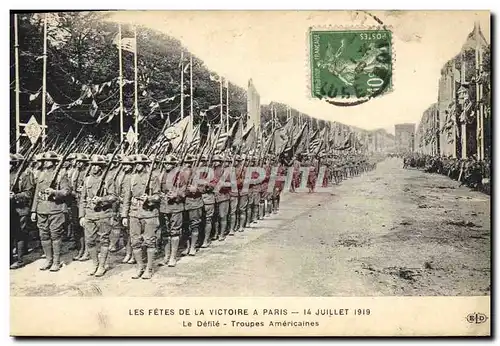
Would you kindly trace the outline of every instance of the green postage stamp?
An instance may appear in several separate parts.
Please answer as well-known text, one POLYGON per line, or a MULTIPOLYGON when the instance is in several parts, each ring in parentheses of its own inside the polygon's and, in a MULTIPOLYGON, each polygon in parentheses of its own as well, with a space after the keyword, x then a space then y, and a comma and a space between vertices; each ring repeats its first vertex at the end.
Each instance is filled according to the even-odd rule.
POLYGON ((351 29, 339 30, 318 30, 311 28, 309 34, 310 91, 313 98, 343 101, 365 101, 384 94, 390 91, 393 85, 392 74, 393 63, 392 56, 392 32, 385 28, 358 30, 351 29))

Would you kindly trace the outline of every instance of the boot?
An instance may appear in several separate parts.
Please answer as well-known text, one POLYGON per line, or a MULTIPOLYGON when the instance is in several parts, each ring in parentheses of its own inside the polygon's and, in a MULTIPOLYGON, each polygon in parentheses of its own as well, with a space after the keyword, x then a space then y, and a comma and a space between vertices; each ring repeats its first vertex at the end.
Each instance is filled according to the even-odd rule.
POLYGON ((272 206, 272 212, 273 214, 277 214, 277 201, 275 198, 271 200, 272 206))
POLYGON ((264 218, 265 210, 265 203, 263 202, 259 204, 259 210, 258 219, 261 220, 264 218))
POLYGON ((181 256, 187 256, 190 248, 191 246, 191 239, 189 236, 186 240, 186 245, 181 254, 181 256))
POLYGON ((90 255, 88 251, 88 247, 85 240, 85 238, 83 235, 82 240, 83 238, 84 250, 83 254, 79 259, 79 261, 88 261, 90 259, 90 255))
POLYGON ((200 226, 195 226, 191 233, 191 237, 190 246, 189 250, 188 255, 193 256, 195 256, 196 252, 196 245, 198 240, 199 232, 198 227, 200 226))
POLYGON ((50 266, 50 271, 52 272, 56 272, 60 270, 61 266, 60 260, 61 250, 62 241, 63 240, 59 239, 58 240, 54 240, 52 241, 53 253, 53 262, 51 268, 50 266))
POLYGON ((52 265, 53 261, 52 242, 51 240, 44 240, 46 241, 41 241, 45 257, 45 263, 38 269, 43 270, 48 270, 52 265))
POLYGON ((201 248, 205 248, 209 247, 210 243, 212 226, 211 220, 206 220, 205 226, 204 239, 203 243, 201 246, 201 248))
POLYGON ((109 247, 101 246, 100 251, 98 258, 98 266, 97 270, 94 275, 96 277, 102 277, 105 273, 107 269, 106 266, 106 261, 108 257, 108 253, 111 249, 109 247))
POLYGON ((137 270, 136 274, 132 276, 132 279, 138 279, 143 275, 145 268, 144 260, 143 257, 143 253, 142 248, 138 248, 140 249, 133 249, 133 255, 137 263, 137 270))
POLYGON ((165 243, 164 248, 164 257, 161 262, 160 260, 159 266, 167 266, 171 255, 171 248, 170 239, 165 243))
POLYGON ((272 212, 272 202, 269 198, 266 202, 267 211, 266 214, 267 217, 271 216, 272 212))
POLYGON ((179 245, 179 236, 173 236, 171 237, 170 238, 170 257, 168 261, 168 266, 171 267, 175 267, 177 260, 177 253, 179 245))
POLYGON ((247 213, 245 209, 244 211, 240 212, 239 225, 240 225, 239 230, 241 232, 243 232, 245 227, 247 227, 247 213))
POLYGON ((227 225, 228 224, 226 219, 225 218, 220 220, 220 228, 219 241, 224 241, 226 237, 227 225))
POLYGON ((132 250, 130 240, 129 238, 125 246, 126 250, 126 254, 123 260, 122 259, 122 263, 129 263, 133 258, 132 254, 132 250))
POLYGON ((79 245, 79 250, 76 256, 73 257, 73 260, 78 261, 82 258, 85 252, 85 242, 83 237, 80 237, 77 241, 79 245))
POLYGON ((10 269, 16 269, 20 268, 24 266, 24 263, 22 258, 24 254, 25 248, 25 242, 23 241, 18 241, 17 244, 17 261, 13 263, 10 267, 10 269))
POLYGON ((93 276, 96 272, 98 268, 99 264, 99 260, 97 252, 97 247, 95 246, 89 247, 91 246, 87 246, 87 251, 89 255, 93 262, 90 270, 88 273, 89 276, 93 276))
POLYGON ((229 232, 228 236, 234 236, 234 234, 236 226, 236 213, 230 215, 229 232))
POLYGON ((252 213, 253 215, 252 219, 253 217, 252 223, 257 223, 257 221, 259 218, 259 204, 254 204, 252 209, 253 209, 252 213))
POLYGON ((142 279, 151 279, 153 274, 153 263, 156 250, 155 248, 147 248, 147 265, 144 274, 142 275, 142 279))
POLYGON ((110 241, 109 252, 113 253, 118 251, 120 235, 121 230, 119 229, 112 229, 110 235, 109 239, 110 241))

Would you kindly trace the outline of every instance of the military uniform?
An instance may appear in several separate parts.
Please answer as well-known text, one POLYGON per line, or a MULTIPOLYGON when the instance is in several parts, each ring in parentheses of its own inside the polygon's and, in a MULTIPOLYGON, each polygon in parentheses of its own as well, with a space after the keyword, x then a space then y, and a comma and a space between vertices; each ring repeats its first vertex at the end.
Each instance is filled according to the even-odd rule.
POLYGON ((245 157, 242 156, 243 162, 237 170, 237 184, 239 197, 238 198, 238 221, 239 223, 237 228, 241 232, 243 232, 245 227, 247 227, 247 220, 249 216, 249 210, 248 212, 249 202, 249 191, 247 186, 245 186, 246 163, 247 161, 245 157))
POLYGON ((194 169, 191 165, 195 160, 194 156, 188 155, 185 161, 188 165, 183 172, 185 176, 185 209, 187 213, 188 223, 188 231, 186 235, 187 244, 186 249, 187 255, 194 256, 196 253, 196 246, 198 241, 199 231, 202 222, 204 202, 202 196, 202 190, 200 186, 196 186, 192 184, 194 169))
POLYGON ((136 156, 136 172, 131 176, 129 188, 125 190, 121 215, 124 220, 124 226, 128 225, 130 229, 131 243, 135 259, 138 265, 138 272, 131 278, 136 279, 141 277, 144 279, 151 279, 153 272, 153 262, 156 249, 156 236, 159 225, 160 183, 157 177, 152 176, 149 182, 149 173, 146 169, 151 162, 147 156, 141 154, 136 156), (143 247, 145 247, 147 252, 147 262, 145 266, 143 256, 143 247), (138 171, 138 165, 142 165, 142 171, 138 171))
MULTIPOLYGON (((43 169, 38 179, 35 191, 34 201, 31 209, 33 221, 37 220, 37 226, 40 233, 40 237, 46 260, 40 269, 41 270, 59 271, 60 267, 60 260, 62 237, 66 220, 67 207, 66 201, 71 191, 70 185, 67 176, 60 173, 56 178, 56 182, 55 186, 51 186, 56 170, 54 166, 43 169)), ((54 152, 46 152, 42 160, 45 161, 57 162, 61 158, 54 152)))
MULTIPOLYGON (((115 185, 115 192, 118 199, 117 203, 118 207, 118 210, 120 210, 120 206, 122 202, 125 197, 125 191, 130 184, 131 174, 135 160, 134 154, 129 156, 124 156, 122 159, 122 168, 119 172, 116 178, 115 185)), ((126 227, 122 225, 121 229, 123 238, 123 241, 126 251, 125 257, 123 258, 122 263, 135 264, 135 260, 132 254, 132 248, 131 244, 129 227, 126 227)))
POLYGON ((183 217, 185 196, 183 191, 179 187, 180 171, 172 171, 178 163, 176 157, 172 155, 168 155, 165 160, 166 170, 162 173, 161 182, 161 191, 160 218, 164 236, 165 252, 164 261, 160 264, 175 267, 177 260, 177 253, 179 246, 183 223, 183 217))
MULTIPOLYGON (((119 250, 119 242, 121 234, 122 234, 123 226, 121 222, 119 200, 113 205, 113 212, 111 216, 111 223, 110 246, 109 252, 115 252, 119 250)), ((117 153, 113 159, 113 162, 110 162, 114 154, 107 154, 105 159, 107 163, 111 165, 108 173, 106 178, 115 184, 118 176, 120 173, 120 167, 119 165, 122 160, 122 155, 118 154, 117 153)))
MULTIPOLYGON (((248 207, 250 211, 250 223, 256 223, 259 217, 260 190, 260 183, 250 183, 249 186, 249 205, 248 207)), ((259 178, 259 173, 255 171, 252 174, 251 178, 255 181, 259 178)), ((257 159, 253 156, 250 163, 255 166, 257 163, 257 159)))
POLYGON ((68 177, 72 193, 70 198, 69 207, 70 223, 71 233, 78 249, 78 253, 72 260, 85 261, 89 259, 90 255, 86 249, 86 245, 83 227, 79 223, 80 216, 79 212, 79 208, 81 200, 81 192, 87 172, 85 165, 89 160, 88 156, 85 154, 75 154, 75 164, 68 172, 68 177))
MULTIPOLYGON (((202 191, 202 198, 204 206, 203 211, 203 242, 201 246, 203 248, 207 248, 210 244, 212 237, 212 231, 214 227, 215 203, 215 196, 214 192, 215 186, 211 181, 207 181, 199 185, 202 191)), ((201 176, 202 179, 208 179, 209 177, 208 172, 203 172, 201 176)), ((207 159, 205 156, 202 160, 202 163, 207 163, 207 159)))
POLYGON ((30 169, 28 169, 20 173, 18 181, 15 184, 18 166, 24 159, 21 154, 13 154, 11 157, 11 162, 16 164, 10 173, 10 184, 11 188, 10 195, 10 211, 11 221, 10 225, 11 229, 11 241, 13 241, 17 251, 17 261, 13 262, 10 268, 15 269, 22 267, 24 263, 22 258, 26 250, 25 246, 26 246, 29 239, 28 234, 28 228, 30 209, 32 203, 33 195, 35 188, 33 176, 30 169))
POLYGON ((218 231, 219 241, 224 241, 228 230, 229 207, 230 199, 229 193, 232 187, 228 186, 222 186, 221 180, 224 176, 224 168, 221 163, 225 160, 219 155, 215 155, 213 160, 215 167, 215 172, 214 177, 212 181, 212 185, 216 186, 215 194, 216 208, 217 212, 216 216, 218 231))
POLYGON ((109 238, 112 226, 111 221, 114 212, 113 207, 117 199, 115 188, 114 181, 103 176, 103 168, 107 163, 104 157, 95 154, 90 164, 101 168, 97 171, 93 172, 94 168, 91 169, 90 175, 85 178, 80 197, 79 212, 81 222, 80 223, 84 229, 87 249, 93 262, 89 275, 94 275, 97 277, 103 276, 106 270, 106 262, 108 255, 110 240, 109 238), (100 249, 96 248, 99 241, 100 249), (102 188, 101 184, 104 184, 102 188))

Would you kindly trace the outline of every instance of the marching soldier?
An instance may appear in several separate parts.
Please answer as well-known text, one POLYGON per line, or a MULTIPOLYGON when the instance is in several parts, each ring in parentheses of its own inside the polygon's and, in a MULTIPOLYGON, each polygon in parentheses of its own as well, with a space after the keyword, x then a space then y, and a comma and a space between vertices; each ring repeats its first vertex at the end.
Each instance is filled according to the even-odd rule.
POLYGON ((90 163, 91 167, 90 174, 85 178, 80 197, 79 211, 80 219, 80 225, 84 228, 85 234, 86 246, 92 260, 93 264, 88 274, 92 276, 100 277, 104 275, 106 271, 106 261, 108 256, 109 246, 109 238, 111 230, 111 218, 113 214, 113 206, 117 199, 114 189, 114 182, 106 177, 104 177, 104 170, 107 164, 107 160, 102 155, 94 155, 90 163), (97 246, 97 240, 99 243, 99 249, 97 246))
POLYGON ((267 217, 271 216, 272 207, 271 200, 272 192, 269 192, 269 184, 271 173, 271 156, 270 154, 266 156, 264 165, 265 171, 265 177, 263 182, 261 185, 261 201, 262 217, 267 216, 267 217))
POLYGON ((159 264, 171 267, 175 267, 177 260, 177 255, 182 231, 184 206, 185 196, 182 190, 177 186, 180 173, 179 171, 173 171, 178 164, 178 159, 171 154, 166 156, 165 161, 165 170, 161 177, 161 190, 160 219, 165 239, 164 243, 165 249, 164 261, 159 264))
POLYGON ((34 201, 31 210, 31 220, 36 223, 40 233, 40 238, 46 261, 40 268, 40 270, 49 270, 53 272, 60 270, 60 257, 61 253, 62 237, 66 220, 64 215, 67 211, 66 201, 71 191, 68 178, 55 168, 56 163, 61 159, 55 152, 49 151, 43 155, 43 169, 38 179, 35 191, 34 201))
POLYGON ((23 172, 19 172, 20 166, 25 158, 20 154, 11 154, 10 159, 10 183, 11 189, 10 194, 11 238, 17 251, 17 260, 11 264, 10 269, 16 269, 24 266, 23 258, 29 238, 28 235, 28 227, 30 208, 32 201, 35 188, 33 176, 30 169, 23 172))
POLYGON ((216 215, 217 225, 216 229, 218 229, 217 233, 219 237, 219 241, 224 241, 227 233, 228 223, 230 197, 229 195, 230 187, 222 186, 220 182, 224 175, 224 169, 228 167, 223 167, 224 163, 228 166, 230 165, 228 164, 221 155, 214 155, 213 159, 215 170, 214 177, 211 183, 218 188, 215 191, 215 197, 217 213, 216 215))
MULTIPOLYGON (((248 207, 250 211, 250 223, 256 223, 259 217, 260 190, 260 183, 253 183, 249 185, 249 205, 248 207)), ((250 162, 253 166, 257 166, 257 159, 254 155, 250 158, 250 162)), ((255 171, 252 174, 252 178, 254 181, 259 178, 259 173, 255 171)))
POLYGON ((146 155, 140 154, 136 156, 135 165, 135 172, 132 174, 129 187, 125 189, 124 199, 121 213, 123 226, 130 228, 131 243, 133 254, 137 263, 137 272, 131 279, 143 278, 144 279, 151 279, 153 272, 153 264, 156 248, 156 236, 159 225, 160 183, 157 177, 153 177, 147 170, 151 162, 146 155), (144 265, 143 252, 143 247, 146 247, 147 263, 144 265))
MULTIPOLYGON (((121 223, 119 212, 119 205, 118 200, 113 209, 113 214, 111 220, 111 225, 112 225, 110 237, 110 247, 109 251, 113 253, 119 250, 118 245, 122 231, 123 226, 121 223)), ((105 158, 110 166, 109 171, 107 175, 107 179, 116 182, 120 169, 120 164, 122 160, 122 155, 118 154, 113 158, 113 153, 108 153, 105 158)))
MULTIPOLYGON (((203 182, 200 187, 202 192, 202 198, 204 206, 203 222, 204 226, 204 235, 203 242, 200 248, 205 248, 209 247, 211 241, 212 231, 214 223, 215 205, 215 196, 214 192, 215 186, 209 182, 203 182)), ((206 155, 203 155, 201 161, 203 167, 208 163, 208 159, 206 155)), ((203 172, 201 178, 204 179, 208 179, 209 177, 208 172, 203 172)))
MULTIPOLYGON (((126 188, 129 186, 130 182, 131 174, 133 170, 133 166, 135 162, 135 158, 135 155, 125 156, 122 159, 122 168, 119 172, 116 179, 116 185, 115 190, 118 200, 116 204, 120 205, 119 204, 123 201, 126 188)), ((132 254, 132 249, 130 237, 130 232, 128 227, 122 227, 123 242, 126 250, 126 254, 122 261, 122 263, 132 264, 136 263, 134 258, 132 254)), ((118 211, 118 216, 120 216, 119 213, 118 211)))
POLYGON ((192 165, 196 161, 195 157, 191 155, 187 155, 185 167, 183 173, 185 177, 186 186, 185 191, 185 210, 187 213, 188 223, 187 242, 186 253, 191 256, 195 256, 199 233, 199 229, 202 222, 203 210, 204 203, 203 202, 201 187, 193 184, 193 176, 195 173, 192 165))
POLYGON ((78 254, 72 259, 78 261, 86 261, 90 259, 90 255, 86 248, 86 244, 83 227, 80 224, 79 208, 81 200, 81 194, 84 181, 87 171, 86 165, 90 161, 88 155, 81 153, 79 154, 75 154, 75 165, 68 172, 68 176, 72 193, 70 206, 71 230, 72 235, 78 249, 78 254))
POLYGON ((236 171, 237 177, 237 184, 239 197, 238 198, 238 210, 237 215, 239 223, 236 227, 241 232, 243 232, 245 227, 247 227, 247 212, 249 201, 249 192, 244 185, 246 164, 245 166, 246 158, 241 156, 242 161, 237 167, 236 171))
MULTIPOLYGON (((229 231, 228 236, 234 236, 235 231, 237 231, 238 223, 237 215, 239 194, 237 189, 232 189, 234 188, 229 187, 229 194, 230 198, 229 203, 229 231)), ((227 156, 226 160, 228 162, 234 163, 231 168, 237 172, 242 159, 240 155, 235 154, 233 159, 231 161, 231 157, 227 156)), ((227 181, 230 181, 231 177, 229 174, 227 177, 227 181)))
MULTIPOLYGON (((275 180, 274 185, 272 197, 272 204, 273 214, 277 214, 279 210, 281 194, 284 188, 285 181, 281 180, 275 180)), ((288 173, 286 173, 286 168, 284 164, 280 162, 278 165, 277 174, 277 176, 284 176, 288 173)))

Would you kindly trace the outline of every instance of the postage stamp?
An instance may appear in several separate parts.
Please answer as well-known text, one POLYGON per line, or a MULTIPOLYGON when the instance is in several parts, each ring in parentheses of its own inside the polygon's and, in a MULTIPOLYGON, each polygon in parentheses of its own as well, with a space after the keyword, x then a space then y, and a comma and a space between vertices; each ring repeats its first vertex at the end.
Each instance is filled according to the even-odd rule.
POLYGON ((318 30, 310 28, 309 36, 311 97, 320 99, 352 101, 368 100, 384 94, 392 89, 392 32, 385 28, 362 30, 318 30))

